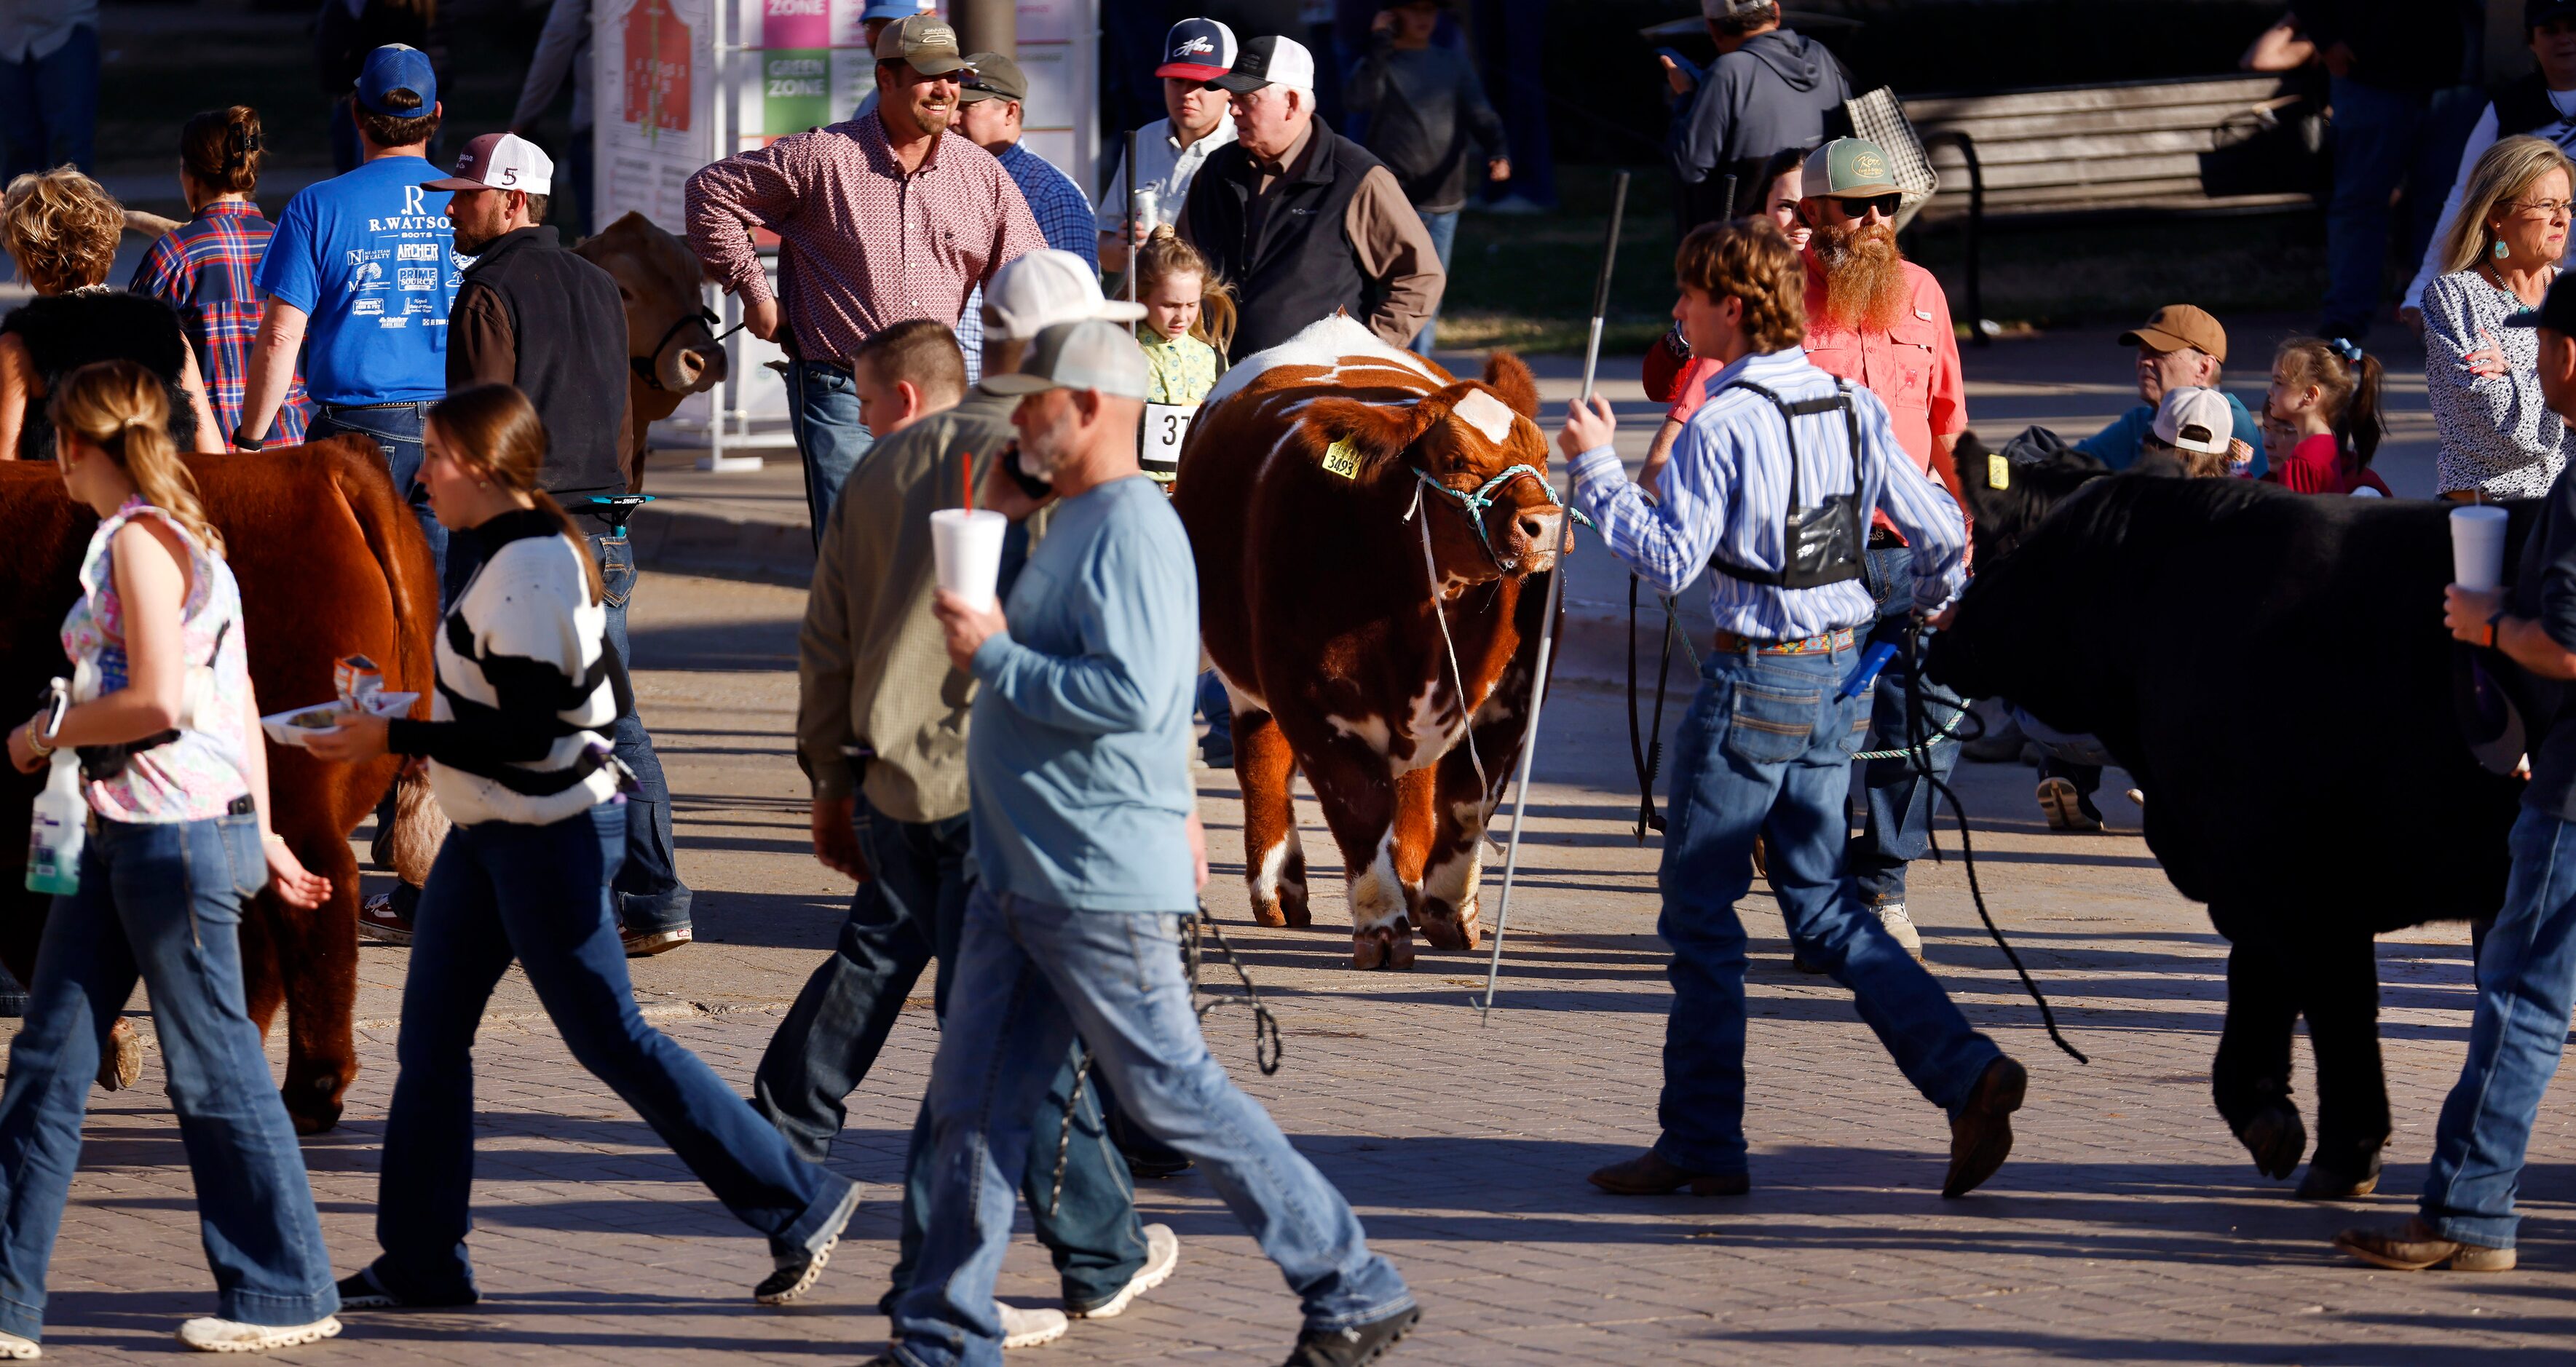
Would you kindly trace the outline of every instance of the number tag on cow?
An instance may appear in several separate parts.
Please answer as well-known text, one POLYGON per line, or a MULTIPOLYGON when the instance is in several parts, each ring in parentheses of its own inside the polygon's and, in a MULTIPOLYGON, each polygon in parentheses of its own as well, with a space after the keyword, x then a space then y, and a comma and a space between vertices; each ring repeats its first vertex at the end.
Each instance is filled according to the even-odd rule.
POLYGON ((1987 462, 1987 480, 1991 490, 2007 490, 2010 484, 2010 463, 2001 453, 1990 453, 1987 462))
POLYGON ((1355 480, 1359 466, 1357 452, 1348 439, 1335 439, 1327 448, 1322 461, 1322 468, 1343 478, 1355 480))
POLYGON ((1145 472, 1158 479, 1167 479, 1176 473, 1183 445, 1197 409, 1196 405, 1175 405, 1148 403, 1145 407, 1139 464, 1145 472))

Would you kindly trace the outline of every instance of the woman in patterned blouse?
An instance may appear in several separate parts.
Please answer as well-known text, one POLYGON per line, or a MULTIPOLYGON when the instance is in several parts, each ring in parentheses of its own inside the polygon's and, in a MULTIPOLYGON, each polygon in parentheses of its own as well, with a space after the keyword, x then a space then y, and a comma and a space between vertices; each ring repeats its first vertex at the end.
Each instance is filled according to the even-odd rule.
POLYGON ((2545 405, 2538 381, 2536 332, 2501 326, 2506 317, 2538 305, 2556 274, 2570 225, 2571 163, 2559 148, 2544 139, 2519 136, 2499 140, 2476 163, 2443 243, 2446 272, 2428 284, 2423 298, 2428 396, 2442 443, 2437 458, 2437 485, 2445 497, 2468 502, 2544 496, 2576 447, 2576 435, 2545 405))

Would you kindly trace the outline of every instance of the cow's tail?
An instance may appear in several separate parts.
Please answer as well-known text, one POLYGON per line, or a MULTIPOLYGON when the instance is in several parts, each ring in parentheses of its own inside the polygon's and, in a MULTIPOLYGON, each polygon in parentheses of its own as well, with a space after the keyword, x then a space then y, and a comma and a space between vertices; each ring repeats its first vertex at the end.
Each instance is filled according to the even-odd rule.
POLYGON ((395 677, 404 689, 427 695, 433 683, 432 645, 440 608, 435 559, 409 505, 398 494, 382 461, 376 457, 371 443, 360 437, 342 437, 315 444, 315 449, 329 452, 335 481, 386 581, 396 624, 395 677))

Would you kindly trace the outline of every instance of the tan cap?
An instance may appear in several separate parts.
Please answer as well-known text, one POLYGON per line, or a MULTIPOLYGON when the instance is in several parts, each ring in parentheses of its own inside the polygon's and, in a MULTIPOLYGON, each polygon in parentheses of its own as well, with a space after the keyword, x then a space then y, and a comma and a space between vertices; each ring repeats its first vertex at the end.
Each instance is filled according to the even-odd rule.
POLYGON ((1028 82, 1020 67, 1009 57, 998 53, 984 52, 968 55, 965 59, 971 69, 965 77, 959 100, 961 104, 997 99, 1024 103, 1028 96, 1028 82))
POLYGON ((2116 342, 2123 347, 2147 346, 2159 352, 2170 352, 2186 346, 2196 348, 2224 364, 2226 357, 2226 335, 2224 329, 2212 315, 2195 305, 2168 305, 2159 309, 2139 328, 2121 334, 2116 342))
POLYGON ((955 28, 936 15, 919 14, 893 22, 880 33, 873 49, 878 62, 905 62, 922 76, 938 76, 972 68, 959 51, 955 28))

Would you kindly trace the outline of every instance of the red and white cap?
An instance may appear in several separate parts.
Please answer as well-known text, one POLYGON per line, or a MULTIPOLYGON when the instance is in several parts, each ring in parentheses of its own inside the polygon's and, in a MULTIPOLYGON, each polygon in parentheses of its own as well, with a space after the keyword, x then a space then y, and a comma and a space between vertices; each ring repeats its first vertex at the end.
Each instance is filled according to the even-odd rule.
POLYGON ((447 191, 466 191, 486 189, 515 190, 534 195, 550 194, 554 164, 542 149, 517 135, 505 132, 479 136, 468 143, 456 163, 453 176, 424 183, 423 188, 447 191))

